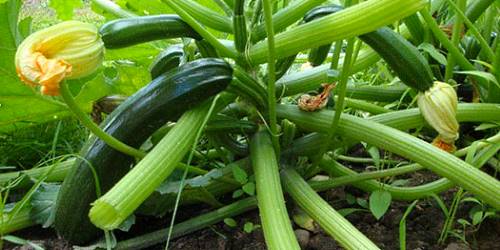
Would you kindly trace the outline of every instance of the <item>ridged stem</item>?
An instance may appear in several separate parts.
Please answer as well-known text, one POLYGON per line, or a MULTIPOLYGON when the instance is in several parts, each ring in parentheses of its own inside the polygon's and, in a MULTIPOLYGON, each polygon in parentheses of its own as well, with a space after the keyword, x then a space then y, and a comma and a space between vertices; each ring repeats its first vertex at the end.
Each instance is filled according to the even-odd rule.
MULTIPOLYGON (((325 160, 321 162, 320 166, 328 172, 332 176, 336 177, 330 182, 324 182, 312 183, 310 184, 319 190, 326 190, 340 186, 350 184, 362 190, 369 192, 380 190, 381 186, 385 190, 391 193, 392 198, 395 200, 408 200, 408 201, 425 198, 448 190, 456 186, 456 184, 445 178, 417 186, 407 187, 401 187, 388 185, 375 180, 368 180, 368 177, 379 178, 383 178, 383 177, 413 172, 412 167, 416 172, 420 167, 414 164, 399 168, 387 170, 383 172, 365 173, 360 174, 350 169, 335 161, 325 160), (336 184, 332 181, 337 181, 336 184)), ((471 163, 475 166, 480 167, 485 163, 484 159, 477 158, 471 163)), ((492 150, 488 154, 495 153, 499 150, 490 144, 488 150, 492 150)))
MULTIPOLYGON (((463 19, 460 15, 456 14, 455 17, 453 25, 452 32, 451 41, 454 46, 458 46, 461 38, 461 36, 463 25, 463 19)), ((445 82, 448 82, 452 77, 455 64, 454 58, 452 54, 448 54, 446 67, 445 74, 445 82)), ((466 0, 457 0, 458 10, 464 10, 466 6, 466 0)))
POLYGON ((354 109, 368 112, 372 114, 380 114, 385 113, 392 112, 392 110, 387 109, 375 104, 361 100, 349 98, 345 98, 345 103, 346 107, 349 107, 354 109))
MULTIPOLYGON (((354 174, 355 172, 349 169, 338 162, 327 157, 323 157, 321 164, 322 168, 324 169, 333 176, 341 176, 328 180, 310 182, 310 185, 317 191, 322 191, 349 184, 357 183, 361 181, 405 174, 423 169, 425 168, 418 164, 410 164, 402 167, 398 167, 379 171, 366 172, 354 174)), ((419 186, 409 187, 394 187, 373 181, 364 183, 376 190, 381 185, 388 187, 388 191, 394 194, 394 199, 401 199, 402 196, 406 199, 410 199, 410 198, 403 196, 406 190, 408 194, 412 194, 411 199, 419 199, 451 188, 454 184, 449 181, 441 178, 440 180, 419 186), (368 183, 377 183, 377 185, 368 185, 368 183)), ((479 150, 492 145, 498 145, 500 142, 500 132, 482 142, 478 142, 475 146, 475 150, 479 150)), ((468 146, 453 153, 458 157, 462 157, 466 155, 472 147, 468 146)), ((473 165, 480 164, 481 166, 484 162, 475 161, 473 165)))
POLYGON ((112 188, 104 195, 95 201, 89 213, 90 220, 98 227, 105 230, 112 230, 118 227, 171 173, 189 150, 194 142, 197 132, 203 124, 204 118, 209 110, 210 106, 206 103, 183 114, 171 131, 155 146, 148 155, 144 158, 112 188))
MULTIPOLYGON (((293 55, 309 48, 313 48, 328 44, 338 40, 349 38, 376 30, 378 28, 392 23, 414 13, 424 7, 427 2, 424 0, 369 0, 314 21, 294 27, 275 36, 276 51, 278 59, 293 55)), ((251 64, 260 64, 266 61, 268 48, 267 41, 262 41, 250 48, 248 59, 251 64)))
MULTIPOLYGON (((500 200, 496 198, 500 196, 500 182, 494 178, 470 165, 456 157, 422 140, 400 131, 384 125, 365 119, 346 114, 342 114, 338 129, 339 134, 356 140, 363 141, 377 147, 382 148, 418 163, 439 175, 448 179, 472 193, 495 208, 500 208, 500 200)), ((324 126, 324 121, 332 118, 333 112, 329 111, 325 111, 314 113, 306 112, 302 112, 295 106, 287 105, 281 105, 277 107, 277 112, 279 117, 288 119, 294 122, 299 126, 309 131, 327 132, 330 126, 324 126)))
POLYGON ((295 237, 287 211, 283 194, 281 187, 278 164, 271 140, 270 136, 264 129, 255 134, 251 140, 250 145, 251 160, 255 176, 258 205, 266 246, 271 250, 279 249, 288 250, 300 249, 299 245, 295 237))
POLYGON ((69 108, 82 124, 100 139, 114 149, 131 156, 142 158, 147 154, 142 151, 127 145, 110 135, 105 132, 91 120, 89 116, 80 108, 74 99, 68 86, 64 80, 60 85, 60 92, 63 99, 69 108))
POLYGON ((284 187, 287 192, 300 207, 331 236, 343 247, 346 249, 379 249, 376 245, 333 208, 315 192, 301 176, 294 170, 290 168, 287 168, 283 170, 281 175, 284 187))
POLYGON ((245 0, 237 0, 235 1, 233 21, 234 37, 234 41, 236 50, 240 53, 244 53, 245 51, 248 38, 247 31, 246 21, 244 13, 245 0))
POLYGON ((188 13, 186 10, 191 6, 188 3, 187 5, 185 0, 181 1, 172 0, 168 1, 166 0, 162 0, 167 4, 187 23, 202 37, 211 45, 218 50, 221 55, 233 58, 237 58, 238 54, 234 48, 227 47, 222 43, 213 35, 205 28, 201 26, 197 17, 192 15, 193 12, 188 13))
POLYGON ((267 44, 268 48, 267 55, 267 80, 268 78, 267 87, 268 92, 267 95, 268 100, 267 104, 269 119, 269 127, 271 134, 271 139, 277 156, 280 154, 279 138, 277 126, 276 109, 276 98, 275 94, 276 90, 275 71, 276 64, 275 63, 276 59, 273 22, 272 15, 272 9, 271 0, 262 0, 267 36, 267 44))
POLYGON ((204 25, 213 29, 228 33, 233 33, 232 23, 230 19, 200 4, 195 1, 189 0, 161 0, 168 4, 168 2, 174 2, 178 5, 191 16, 199 22, 204 25))
POLYGON ((35 225, 35 223, 31 218, 31 207, 29 206, 25 206, 20 210, 12 217, 11 218, 11 213, 6 213, 4 212, 0 222, 0 235, 4 235, 15 231, 35 225))
MULTIPOLYGON (((327 0, 302 0, 300 1, 295 1, 291 4, 280 10, 273 15, 273 26, 275 30, 280 31, 292 24, 298 20, 303 17, 306 12, 315 7, 326 1, 327 0)), ((264 24, 261 24, 254 29, 252 33, 252 41, 256 42, 266 37, 266 28, 264 24)))
MULTIPOLYGON (((277 95, 289 96, 315 89, 319 87, 323 83, 333 81, 332 77, 337 77, 331 75, 337 71, 335 71, 330 69, 330 65, 324 64, 308 70, 292 73, 284 76, 277 81, 277 95)), ((352 66, 350 72, 355 73, 367 68, 380 60, 380 56, 375 51, 370 48, 367 48, 360 51, 356 61, 352 66)), ((342 67, 344 58, 342 56, 338 66, 342 67)))
MULTIPOLYGON (((76 159, 72 158, 65 161, 54 163, 56 164, 42 167, 33 168, 26 170, 12 172, 2 173, 0 175, 0 186, 4 186, 10 181, 14 179, 24 175, 29 178, 33 178, 37 179, 41 177, 49 171, 51 172, 44 181, 49 182, 63 181, 65 176, 73 165, 76 159)), ((10 187, 10 189, 14 189, 27 187, 31 183, 22 181, 14 186, 10 187)))

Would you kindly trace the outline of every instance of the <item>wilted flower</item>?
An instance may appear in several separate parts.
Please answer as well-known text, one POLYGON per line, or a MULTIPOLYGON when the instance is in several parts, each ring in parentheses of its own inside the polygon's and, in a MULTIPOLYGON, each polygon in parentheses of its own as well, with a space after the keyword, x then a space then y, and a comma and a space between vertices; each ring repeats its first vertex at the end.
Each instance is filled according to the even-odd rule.
POLYGON ((50 27, 36 32, 27 37, 19 46, 16 53, 15 60, 16 70, 22 81, 32 86, 41 85, 41 93, 47 95, 59 95, 59 83, 65 79, 74 79, 84 77, 94 73, 101 64, 103 59, 103 43, 96 28, 92 25, 76 21, 66 21, 50 27))
POLYGON ((456 116, 458 101, 457 95, 453 87, 446 83, 436 81, 432 87, 423 93, 419 93, 418 98, 418 105, 422 114, 427 122, 440 134, 434 141, 433 144, 448 151, 452 150, 454 142, 459 136, 458 129, 459 131, 459 125, 457 121, 456 116))

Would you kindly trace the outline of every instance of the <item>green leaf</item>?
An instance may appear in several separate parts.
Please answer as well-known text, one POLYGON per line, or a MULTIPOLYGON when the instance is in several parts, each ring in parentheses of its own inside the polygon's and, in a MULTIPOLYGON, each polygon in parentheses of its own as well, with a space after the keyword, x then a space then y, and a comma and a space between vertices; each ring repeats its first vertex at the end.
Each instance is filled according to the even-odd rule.
POLYGON ((479 131, 495 128, 500 127, 500 123, 483 123, 481 124, 475 128, 475 131, 479 131))
POLYGON ((246 222, 244 225, 243 229, 246 233, 250 233, 261 226, 258 225, 255 225, 251 222, 246 222))
POLYGON ((237 222, 234 219, 230 218, 226 218, 222 221, 224 221, 224 223, 230 227, 235 227, 237 226, 237 222))
POLYGON ((74 11, 75 9, 83 7, 83 2, 80 0, 50 0, 50 7, 54 9, 57 13, 58 17, 63 20, 71 20, 73 17, 74 11))
POLYGON ((160 0, 119 0, 115 2, 124 9, 131 11, 138 15, 144 15, 165 14, 175 13, 169 6, 165 4, 160 0))
POLYGON ((373 159, 375 165, 378 169, 380 166, 380 153, 377 147, 371 146, 367 146, 367 151, 372 159, 373 159))
POLYGON ((60 188, 60 185, 42 183, 38 189, 34 193, 31 199, 31 207, 32 205, 31 216, 32 220, 46 228, 52 225, 54 221, 55 217, 55 211, 54 211, 56 204, 58 192, 60 188))
POLYGON ((478 71, 456 71, 453 73, 459 74, 463 74, 477 76, 485 79, 489 81, 494 83, 496 86, 500 88, 500 84, 497 81, 494 75, 488 72, 478 71))
POLYGON ((385 214, 389 207, 391 203, 392 197, 390 193, 384 190, 377 190, 371 193, 369 200, 369 206, 370 210, 377 220, 379 219, 385 214))
POLYGON ((426 52, 433 58, 440 63, 440 64, 445 65, 447 64, 447 60, 445 56, 438 51, 432 44, 427 43, 423 43, 419 45, 418 48, 426 52))
POLYGON ((0 133, 8 133, 16 129, 19 129, 39 123, 60 119, 69 115, 68 110, 65 105, 55 99, 48 97, 43 97, 35 91, 21 82, 16 73, 14 62, 14 58, 16 50, 16 40, 20 41, 21 37, 17 23, 18 8, 20 1, 11 0, 0 4, 0 44, 0 87, 0 126, 0 133))
POLYGON ((233 200, 235 198, 241 197, 244 193, 242 189, 237 189, 239 190, 234 191, 232 195, 233 200))
POLYGON ((477 225, 481 223, 483 220, 484 212, 482 211, 476 211, 472 216, 472 223, 473 225, 477 225))
POLYGON ((142 65, 148 66, 151 62, 153 57, 154 57, 161 52, 161 49, 155 46, 151 43, 145 43, 121 49, 110 49, 106 50, 105 59, 108 60, 127 60, 137 62, 141 62, 142 65))
POLYGON ((129 96, 136 92, 141 88, 151 81, 151 77, 149 71, 147 67, 138 65, 134 63, 120 62, 113 63, 114 70, 115 69, 117 74, 115 78, 109 79, 109 83, 113 88, 113 93, 117 94, 121 94, 129 96))
POLYGON ((246 172, 243 169, 236 165, 235 165, 231 168, 232 170, 233 176, 235 180, 241 184, 244 184, 248 182, 248 176, 246 172))
POLYGON ((242 190, 249 195, 253 196, 254 194, 255 196, 255 183, 251 182, 250 182, 246 183, 246 184, 242 186, 242 190))
POLYGON ((364 208, 368 208, 369 206, 368 201, 367 203, 366 199, 360 198, 356 198, 356 203, 360 206, 364 208))
POLYGON ((113 94, 113 90, 112 86, 107 83, 103 73, 99 73, 95 78, 85 83, 79 93, 74 99, 79 103, 83 110, 89 113, 91 112, 94 101, 106 96, 113 94))

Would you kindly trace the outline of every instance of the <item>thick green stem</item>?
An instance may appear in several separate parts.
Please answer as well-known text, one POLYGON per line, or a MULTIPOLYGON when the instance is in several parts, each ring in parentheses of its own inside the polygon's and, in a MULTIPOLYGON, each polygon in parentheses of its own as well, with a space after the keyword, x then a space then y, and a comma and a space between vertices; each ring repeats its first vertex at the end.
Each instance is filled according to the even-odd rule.
MULTIPOLYGON (((373 31, 380 27, 390 24, 414 13, 424 7, 427 1, 423 0, 369 0, 314 21, 294 27, 275 36, 277 59, 293 55, 308 48, 314 48, 331 43, 338 40, 345 39, 373 31)), ((249 62, 252 64, 259 64, 266 61, 268 50, 268 46, 267 41, 263 41, 254 45, 249 52, 249 62)))
MULTIPOLYGON (((494 178, 470 165, 456 157, 422 140, 400 131, 375 122, 350 115, 343 114, 339 123, 338 132, 347 137, 357 140, 366 142, 370 144, 387 150, 414 161, 418 163, 439 175, 448 179, 472 193, 495 208, 500 208, 500 200, 496 198, 500 196, 500 182, 494 178)), ((322 132, 327 132, 329 128, 327 121, 334 115, 332 111, 325 111, 314 113, 302 112, 295 106, 287 105, 281 105, 277 107, 277 112, 279 117, 288 119, 294 122, 299 126, 307 130, 322 132)))
POLYGON ((379 114, 391 112, 392 110, 387 109, 375 104, 361 100, 356 99, 346 98, 345 100, 345 104, 346 106, 354 109, 368 112, 372 114, 379 114))
MULTIPOLYGON (((332 182, 313 183, 312 185, 316 187, 320 190, 325 190, 336 187, 343 184, 352 184, 353 186, 368 192, 383 189, 391 193, 392 198, 396 200, 412 200, 425 198, 448 190, 456 186, 453 182, 444 178, 418 186, 408 187, 401 187, 388 185, 374 180, 365 180, 370 174, 369 172, 367 177, 365 174, 359 174, 335 161, 326 160, 321 162, 320 166, 328 172, 332 176, 336 176, 337 178, 332 179, 332 182), (333 182, 334 180, 338 180, 339 184, 333 182), (364 182, 360 180, 365 179, 364 182)), ((473 165, 480 168, 485 162, 483 159, 477 158, 473 161, 473 165)), ((377 177, 391 176, 388 174, 404 174, 396 169, 393 172, 392 168, 388 172, 377 177)), ((489 146, 491 151, 490 154, 498 151, 498 148, 494 148, 491 144, 489 146)), ((407 166, 409 167, 407 168, 416 167, 415 170, 418 170, 415 164, 407 166)), ((373 177, 376 177, 377 173, 373 172, 373 177)))
POLYGON ((74 99, 66 82, 63 81, 60 85, 60 92, 62 97, 69 108, 85 127, 87 128, 100 139, 114 149, 126 154, 129 155, 140 158, 143 158, 146 154, 145 152, 138 150, 125 144, 113 137, 109 135, 105 132, 93 122, 90 118, 78 105, 74 99))
POLYGON ((277 249, 289 250, 300 249, 299 245, 296 239, 289 219, 281 186, 279 174, 278 164, 271 140, 269 135, 264 129, 255 134, 251 141, 250 145, 251 159, 256 181, 256 185, 257 197, 262 226, 267 247, 272 250, 277 249))
POLYGON ((240 53, 244 53, 246 49, 247 40, 248 40, 246 21, 244 13, 245 0, 237 0, 235 1, 233 21, 234 33, 234 41, 236 50, 240 53))
POLYGON ((175 0, 161 0, 168 4, 175 1, 175 4, 180 6, 185 11, 199 22, 204 25, 213 29, 228 33, 232 33, 233 27, 232 29, 232 24, 231 20, 227 17, 223 16, 216 12, 194 1, 190 0, 181 0, 183 1, 175 0))
MULTIPOLYGON (((321 164, 323 169, 333 176, 341 176, 328 180, 311 182, 310 184, 316 191, 324 191, 333 188, 349 184, 358 183, 362 181, 400 175, 409 173, 424 169, 420 164, 412 164, 401 167, 378 171, 358 173, 358 174, 344 166, 338 162, 327 157, 323 157, 321 164)), ((403 199, 407 200, 424 198, 432 194, 436 194, 449 189, 455 185, 447 179, 441 179, 421 186, 407 187, 396 187, 373 181, 365 182, 359 185, 363 188, 374 188, 369 191, 377 190, 383 184, 392 195, 394 199, 403 199)), ((489 138, 484 142, 480 142, 475 146, 475 150, 477 150, 500 143, 500 132, 496 135, 489 138)), ((453 154, 458 157, 462 157, 466 155, 472 147, 468 146, 457 151, 453 154)), ((477 167, 481 167, 485 162, 479 160, 472 164, 477 167)))
POLYGON ((210 108, 209 102, 204 104, 186 112, 178 121, 174 127, 153 149, 148 155, 144 158, 125 176, 110 190, 96 201, 94 203, 89 213, 90 220, 98 227, 107 230, 112 230, 118 227, 171 173, 189 150, 194 142, 197 132, 203 124, 203 120, 210 108))
POLYGON ((279 137, 277 128, 276 107, 276 100, 275 91, 276 87, 275 76, 275 64, 276 58, 274 42, 274 30, 272 20, 272 11, 271 0, 262 0, 267 34, 268 37, 267 42, 269 49, 267 55, 268 62, 267 66, 268 72, 267 94, 268 102, 269 127, 271 132, 272 140, 276 154, 279 155, 280 150, 279 145, 279 137))
MULTIPOLYGON (((342 113, 344 109, 344 101, 346 94, 347 85, 348 79, 350 75, 351 62, 353 55, 354 47, 354 43, 355 39, 352 38, 347 41, 347 46, 345 54, 345 58, 342 66, 342 70, 340 74, 340 79, 337 84, 335 88, 337 93, 337 100, 335 104, 335 114, 331 122, 330 128, 328 131, 326 139, 327 141, 331 141, 332 137, 336 134, 339 120, 342 113)), ((326 142, 324 150, 320 151, 320 155, 324 154, 327 149, 328 142, 327 144, 326 142)))
POLYGON ((35 225, 35 223, 31 218, 31 208, 28 204, 28 206, 25 206, 20 210, 17 213, 16 212, 12 218, 11 213, 3 213, 3 215, 0 221, 0 234, 2 235, 6 234, 25 228, 35 225))
POLYGON ((234 48, 227 47, 222 43, 213 35, 205 28, 200 25, 199 20, 194 18, 197 18, 186 11, 187 7, 184 1, 177 1, 171 0, 173 1, 162 0, 165 2, 187 23, 207 41, 211 45, 216 49, 217 49, 220 54, 228 57, 235 58, 239 55, 234 48))
MULTIPOLYGON (((461 38, 463 19, 460 15, 456 14, 455 19, 455 23, 454 21, 452 32, 451 41, 454 46, 458 46, 461 38)), ((454 58, 452 54, 448 54, 447 63, 445 73, 445 82, 448 82, 452 77, 455 64, 454 58)), ((466 6, 466 0, 457 0, 457 5, 458 3, 459 9, 457 10, 464 10, 466 6)))
POLYGON ((295 170, 288 168, 282 171, 283 186, 287 192, 300 207, 331 236, 342 245, 345 249, 380 249, 362 233, 340 214, 335 210, 313 190, 295 170))
MULTIPOLYGON (((282 9, 273 15, 273 26, 275 30, 280 31, 284 29, 303 17, 306 12, 315 7, 326 1, 327 0, 303 0, 299 1, 295 1, 291 4, 282 9)), ((264 24, 263 24, 256 27, 252 33, 252 41, 256 42, 266 37, 266 28, 264 24)))
MULTIPOLYGON (((16 178, 23 176, 27 176, 29 178, 33 178, 37 179, 45 175, 49 171, 51 172, 44 181, 47 182, 52 182, 63 181, 65 176, 73 165, 76 159, 72 158, 65 161, 55 163, 51 165, 43 167, 34 168, 27 170, 12 172, 4 173, 0 174, 0 186, 5 186, 9 182, 16 178)), ((11 187, 9 184, 10 189, 14 189, 28 187, 31 183, 27 180, 22 180, 11 187)))
MULTIPOLYGON (((307 70, 286 75, 277 81, 277 94, 287 96, 309 91, 318 88, 322 83, 331 82, 338 76, 338 72, 334 70, 330 69, 330 65, 326 64, 307 70)), ((369 48, 361 50, 356 61, 350 70, 351 73, 355 73, 365 69, 379 61, 380 59, 379 55, 373 50, 369 48)), ((343 65, 344 58, 342 56, 339 61, 339 68, 343 65)))

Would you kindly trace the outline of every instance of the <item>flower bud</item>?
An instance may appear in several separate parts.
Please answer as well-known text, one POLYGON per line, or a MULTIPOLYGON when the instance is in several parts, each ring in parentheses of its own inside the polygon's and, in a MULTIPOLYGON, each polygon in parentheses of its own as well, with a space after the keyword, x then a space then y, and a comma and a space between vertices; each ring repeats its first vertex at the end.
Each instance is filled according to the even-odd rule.
POLYGON ((453 87, 446 83, 442 82, 436 81, 431 88, 423 93, 419 93, 418 98, 418 105, 421 112, 425 119, 439 134, 439 135, 434 144, 437 145, 444 144, 453 145, 455 140, 459 138, 459 125, 457 121, 456 116, 458 101, 457 95, 453 87))
POLYGON ((27 37, 18 47, 15 58, 16 71, 22 81, 32 86, 41 85, 41 93, 47 95, 59 95, 59 83, 65 79, 75 79, 87 76, 95 72, 102 62, 103 58, 103 43, 98 33, 97 29, 93 25, 76 21, 66 21, 50 27, 36 32, 27 37))

